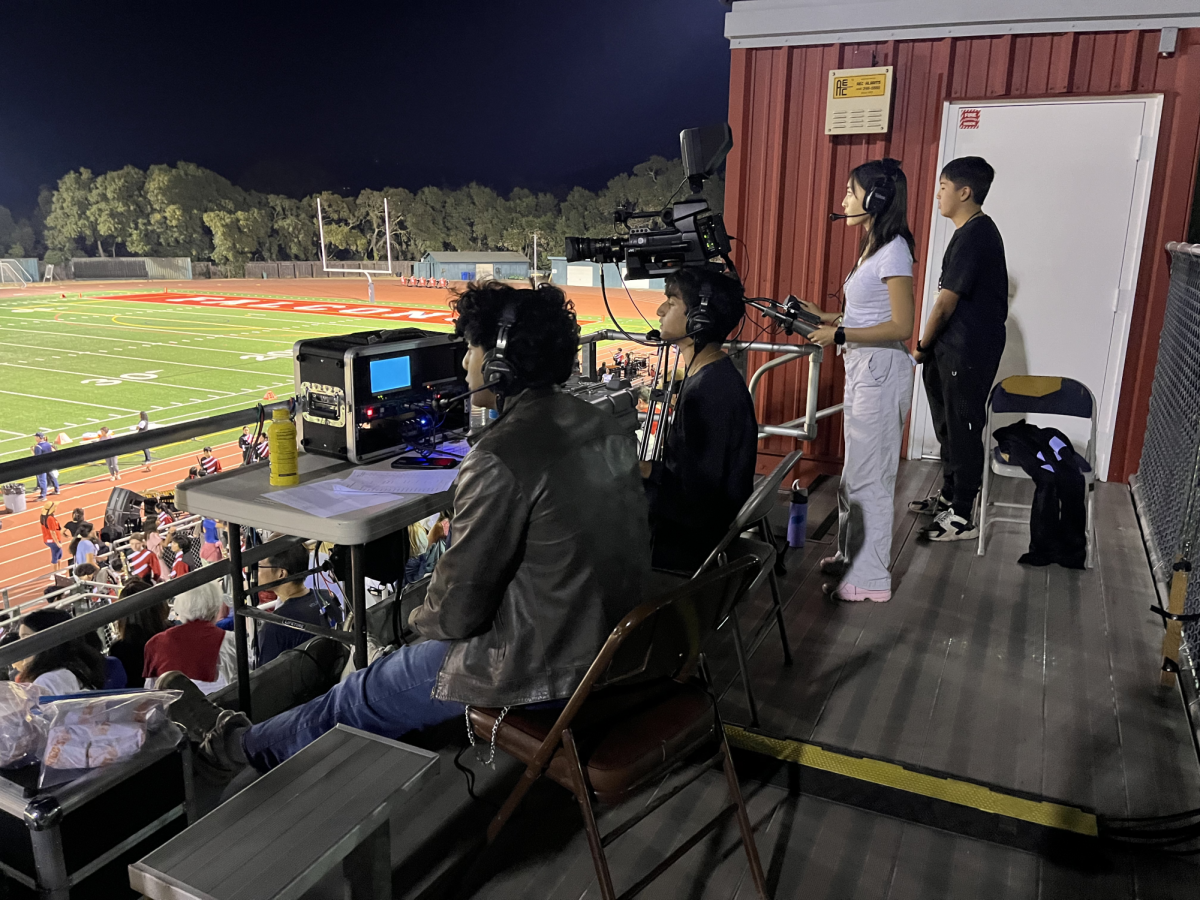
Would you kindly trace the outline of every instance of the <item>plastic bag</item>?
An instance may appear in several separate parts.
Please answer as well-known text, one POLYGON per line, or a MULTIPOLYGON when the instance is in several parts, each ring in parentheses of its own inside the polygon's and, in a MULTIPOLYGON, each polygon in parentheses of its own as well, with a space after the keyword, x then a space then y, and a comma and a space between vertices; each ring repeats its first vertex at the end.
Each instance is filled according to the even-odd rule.
POLYGON ((72 780, 91 770, 112 764, 135 755, 146 742, 148 735, 160 729, 169 721, 167 711, 170 705, 183 694, 178 691, 117 691, 113 692, 96 692, 55 700, 42 705, 42 715, 47 721, 46 736, 39 787, 46 788, 72 780))
POLYGON ((46 734, 46 724, 38 710, 38 699, 45 691, 41 686, 0 680, 0 768, 24 764, 41 758, 46 734))

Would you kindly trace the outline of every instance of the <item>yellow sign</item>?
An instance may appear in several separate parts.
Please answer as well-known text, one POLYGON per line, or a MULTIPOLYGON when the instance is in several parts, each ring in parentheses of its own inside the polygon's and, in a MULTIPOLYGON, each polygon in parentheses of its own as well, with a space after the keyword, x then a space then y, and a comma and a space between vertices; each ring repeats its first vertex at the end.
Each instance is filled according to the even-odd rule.
POLYGON ((885 96, 887 86, 887 77, 886 73, 859 75, 843 75, 832 79, 831 98, 836 99, 885 96))

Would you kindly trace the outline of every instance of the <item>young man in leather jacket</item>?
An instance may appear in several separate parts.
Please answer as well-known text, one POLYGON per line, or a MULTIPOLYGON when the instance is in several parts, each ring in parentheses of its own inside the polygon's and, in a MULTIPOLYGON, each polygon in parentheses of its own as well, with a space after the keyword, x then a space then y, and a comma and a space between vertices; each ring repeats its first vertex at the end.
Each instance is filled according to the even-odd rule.
POLYGON ((650 567, 648 515, 633 438, 608 413, 557 388, 570 376, 578 347, 579 330, 571 302, 553 285, 523 291, 495 282, 469 285, 451 304, 457 313, 456 333, 467 338, 467 381, 478 404, 499 409, 501 415, 474 440, 455 485, 453 543, 436 564, 424 603, 410 613, 410 625, 424 641, 402 647, 354 674, 319 698, 252 727, 245 715, 212 707, 183 677, 163 676, 160 686, 184 690, 171 715, 201 741, 199 761, 211 775, 229 777, 247 763, 262 772, 276 766, 340 722, 391 738, 462 716, 466 704, 493 707, 566 702, 618 620, 641 602, 650 567), (505 324, 507 339, 499 367, 489 357, 505 324))

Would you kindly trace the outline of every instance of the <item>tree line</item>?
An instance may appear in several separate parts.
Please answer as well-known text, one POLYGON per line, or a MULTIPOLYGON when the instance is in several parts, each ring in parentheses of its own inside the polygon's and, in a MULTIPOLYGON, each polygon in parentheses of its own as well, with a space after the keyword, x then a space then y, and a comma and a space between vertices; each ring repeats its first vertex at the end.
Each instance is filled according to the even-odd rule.
MULTIPOLYGON (((324 216, 326 252, 339 259, 385 260, 390 240, 393 259, 419 259, 428 251, 517 251, 531 256, 534 233, 538 235, 539 266, 548 267, 548 256, 561 254, 565 235, 601 237, 613 234, 613 210, 624 205, 651 211, 666 206, 683 181, 682 161, 655 156, 613 179, 597 193, 577 186, 561 196, 517 187, 506 196, 476 182, 456 189, 426 187, 413 192, 403 188, 365 189, 354 197, 328 192, 301 198, 243 190, 215 172, 188 162, 139 169, 133 165, 96 175, 86 167, 63 175, 55 188, 43 188, 32 217, 18 220, 0 206, 0 256, 37 256, 55 264, 80 256, 184 256, 236 270, 251 261, 313 260, 320 257, 316 204, 319 195, 324 216), (390 230, 384 222, 384 198, 388 201, 390 230)), ((706 197, 716 210, 723 208, 723 183, 718 177, 706 184, 706 197)))

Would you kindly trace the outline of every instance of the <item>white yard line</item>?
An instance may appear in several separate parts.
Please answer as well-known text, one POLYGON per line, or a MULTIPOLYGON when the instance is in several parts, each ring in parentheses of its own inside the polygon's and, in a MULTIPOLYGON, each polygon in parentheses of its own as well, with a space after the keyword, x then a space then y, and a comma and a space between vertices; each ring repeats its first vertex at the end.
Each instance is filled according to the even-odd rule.
MULTIPOLYGON (((93 351, 71 350, 61 348, 37 346, 37 345, 0 341, 0 346, 4 345, 79 355, 98 356, 111 359, 126 359, 138 362, 149 363, 165 363, 173 365, 230 372, 235 372, 270 377, 277 374, 246 369, 222 367, 176 361, 168 361, 144 358, 136 356, 126 356, 109 353, 101 354, 93 351)), ((214 348, 204 348, 209 351, 214 348)), ((139 349, 137 348, 123 348, 127 349, 139 349)))
MULTIPOLYGON (((1 367, 31 369, 35 371, 48 372, 59 374, 82 376, 91 379, 120 379, 122 376, 107 376, 94 373, 73 371, 65 369, 47 369, 43 367, 36 367, 14 363, 0 363, 1 367)), ((162 381, 156 379, 143 381, 136 379, 125 381, 121 384, 142 384, 191 391, 197 390, 194 386, 185 386, 162 381)), ((224 391, 216 388, 207 388, 207 390, 214 391, 227 396, 234 396, 235 392, 224 391)))

